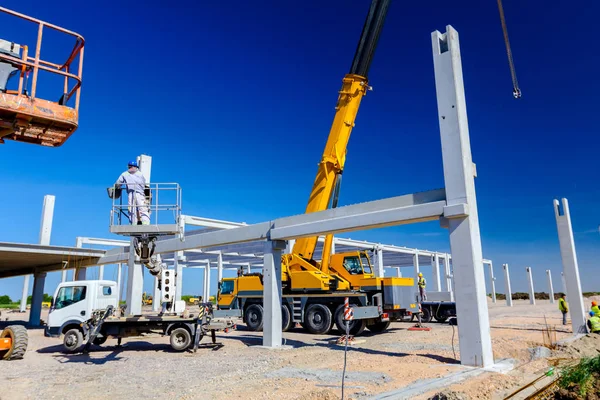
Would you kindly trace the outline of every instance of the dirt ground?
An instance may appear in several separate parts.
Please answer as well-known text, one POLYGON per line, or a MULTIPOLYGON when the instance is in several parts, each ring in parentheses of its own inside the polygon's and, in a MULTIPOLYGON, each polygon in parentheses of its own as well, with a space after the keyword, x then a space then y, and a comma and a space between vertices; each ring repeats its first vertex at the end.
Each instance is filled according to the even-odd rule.
MULTIPOLYGON (((62 354, 62 339, 45 338, 41 329, 29 329, 29 347, 24 359, 0 364, 0 379, 5 388, 0 394, 1 400, 50 398, 123 399, 143 398, 154 399, 279 399, 326 400, 340 398, 345 348, 329 343, 338 336, 336 330, 329 335, 309 335, 298 329, 284 333, 285 344, 291 348, 276 350, 261 348, 262 333, 245 331, 243 324, 237 331, 218 334, 218 339, 224 346, 219 349, 204 347, 195 352, 177 353, 171 350, 167 338, 158 336, 126 339, 122 348, 116 348, 116 340, 109 340, 101 347, 94 346, 89 356, 62 354)), ((365 342, 348 348, 345 398, 363 399, 389 392, 430 379, 443 377, 454 372, 468 370, 458 364, 459 350, 457 328, 446 324, 430 323, 431 332, 407 331, 412 323, 393 323, 387 333, 374 335, 367 332, 361 337, 365 342)), ((543 343, 542 328, 546 321, 556 327, 558 341, 572 335, 570 325, 562 326, 557 305, 542 300, 532 307, 528 301, 516 301, 511 309, 502 300, 495 304, 488 302, 495 360, 514 359, 517 367, 507 373, 488 372, 446 388, 475 399, 497 399, 544 372, 549 366, 543 351, 533 350, 543 343)), ((7 325, 6 318, 11 321, 26 320, 28 315, 2 310, 0 327, 7 325)), ((410 398, 427 399, 442 388, 432 391, 410 398)))

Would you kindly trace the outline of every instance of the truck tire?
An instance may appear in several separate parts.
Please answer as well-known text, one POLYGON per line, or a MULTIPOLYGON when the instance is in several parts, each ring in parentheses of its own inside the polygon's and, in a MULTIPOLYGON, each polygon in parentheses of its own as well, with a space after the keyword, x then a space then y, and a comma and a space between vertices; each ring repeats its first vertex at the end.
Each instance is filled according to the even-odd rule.
POLYGON ((285 332, 289 330, 292 326, 293 325, 290 311, 288 307, 284 305, 283 307, 282 305, 282 331, 285 332))
POLYGON ((427 306, 423 306, 422 309, 421 322, 423 323, 427 323, 431 322, 432 318, 432 314, 431 309, 427 306))
MULTIPOLYGON (((336 309, 334 318, 336 327, 341 334, 345 334, 346 330, 346 322, 344 319, 344 304, 340 304, 336 309)), ((366 322, 363 320, 352 320, 350 322, 349 331, 350 335, 356 336, 362 333, 366 327, 366 322)))
POLYGON ((307 308, 304 319, 305 325, 308 331, 313 334, 324 334, 328 332, 331 328, 332 324, 332 315, 330 310, 327 306, 320 304, 312 304, 307 308))
POLYGON ((18 325, 12 325, 5 328, 0 335, 0 338, 4 338, 9 337, 12 342, 12 347, 8 351, 0 352, 0 357, 5 360, 12 360, 23 359, 27 348, 28 342, 28 335, 27 330, 24 326, 18 325))
POLYGON ((368 328, 371 332, 378 333, 383 332, 388 329, 390 325, 390 321, 378 321, 378 322, 368 325, 367 326, 367 330, 368 328))
POLYGON ((176 351, 183 351, 190 347, 192 342, 192 338, 190 332, 185 328, 181 327, 173 330, 170 335, 170 344, 172 348, 176 351))
POLYGON ((82 332, 78 329, 74 328, 67 331, 64 336, 63 341, 63 346, 68 353, 76 352, 82 344, 83 340, 83 336, 82 332))
POLYGON ((245 321, 248 328, 252 331, 261 331, 263 328, 263 321, 264 311, 262 306, 258 304, 252 304, 246 309, 245 313, 245 321))

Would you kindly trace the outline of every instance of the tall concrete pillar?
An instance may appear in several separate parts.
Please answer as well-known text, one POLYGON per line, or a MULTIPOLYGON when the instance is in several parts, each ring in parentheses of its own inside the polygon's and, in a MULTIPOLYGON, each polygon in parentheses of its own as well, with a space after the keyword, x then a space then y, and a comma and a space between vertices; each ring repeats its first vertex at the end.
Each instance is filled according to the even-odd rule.
POLYGON ((431 258, 432 260, 432 264, 433 286, 433 290, 438 292, 441 291, 440 270, 439 260, 439 256, 436 252, 431 258))
POLYGON ((218 288, 220 288, 220 285, 223 278, 223 257, 222 252, 220 252, 218 253, 217 264, 217 274, 218 288))
POLYGON ((122 299, 123 291, 124 290, 122 290, 124 278, 123 280, 123 264, 119 262, 117 269, 117 280, 118 300, 119 304, 122 299))
POLYGON ((127 294, 126 301, 127 305, 126 312, 127 315, 140 315, 142 312, 143 279, 143 265, 136 263, 136 256, 134 248, 133 237, 129 247, 128 273, 127 286, 127 294))
POLYGON ((398 277, 402 277, 402 275, 400 267, 395 267, 396 271, 396 276, 398 277))
POLYGON ((175 261, 176 279, 175 297, 176 301, 181 301, 182 294, 183 278, 183 271, 184 265, 179 261, 178 261, 176 257, 175 261))
POLYGON ((67 270, 65 269, 64 268, 61 272, 61 283, 62 283, 66 282, 67 278, 67 270))
POLYGON ((281 252, 286 246, 285 241, 267 241, 265 244, 264 259, 264 265, 263 269, 264 273, 263 282, 264 280, 263 293, 264 305, 263 346, 274 348, 281 347, 282 343, 282 317, 281 313, 282 301, 281 270, 281 252))
POLYGON ((503 264, 503 268, 505 276, 505 286, 506 298, 507 306, 512 307, 513 305, 511 287, 509 268, 508 264, 503 264))
POLYGON ((51 236, 53 216, 55 201, 55 196, 51 195, 45 195, 44 199, 40 229, 39 238, 39 243, 42 245, 49 245, 51 236))
MULTIPOLYGON (((86 269, 85 267, 81 268, 76 267, 74 271, 74 275, 73 280, 86 280, 86 269)), ((81 237, 77 237, 76 240, 76 247, 78 248, 82 248, 83 246, 83 241, 81 237)))
POLYGON ((211 280, 210 273, 210 261, 207 261, 207 263, 204 269, 204 282, 203 301, 205 302, 209 302, 210 300, 210 278, 211 280))
POLYGON ((35 273, 34 276, 33 291, 32 296, 31 309, 29 323, 32 326, 40 326, 40 322, 41 314, 46 273, 35 273))
POLYGON ((554 200, 554 208, 557 226, 563 269, 567 291, 566 293, 569 306, 569 312, 571 316, 573 334, 582 333, 587 333, 585 310, 583 302, 577 257, 572 228, 569 207, 567 199, 562 198, 562 207, 558 200, 554 200))
POLYGON ((22 296, 20 306, 20 312, 25 312, 26 310, 27 299, 29 291, 29 289, 30 275, 24 275, 24 280, 22 292, 22 296))
POLYGON ((562 287, 563 293, 567 294, 567 288, 565 279, 564 274, 565 273, 561 271, 561 277, 562 287))
POLYGON ((459 37, 457 31, 447 25, 447 31, 444 35, 437 31, 432 33, 433 56, 440 131, 442 146, 443 166, 447 205, 444 209, 444 218, 448 223, 453 266, 453 275, 460 284, 455 286, 456 309, 458 320, 462 322, 458 329, 461 364, 478 367, 486 367, 494 364, 487 302, 486 298, 482 251, 474 178, 476 174, 475 166, 472 161, 462 70, 459 37))
POLYGON ((376 248, 375 251, 375 260, 376 258, 375 267, 375 276, 378 277, 383 277, 385 276, 383 260, 383 250, 380 248, 376 248))
POLYGON ((251 273, 251 265, 248 263, 246 267, 246 271, 248 274, 251 273))
POLYGON ((526 267, 526 271, 528 276, 529 292, 530 302, 531 306, 536 304, 535 299, 534 285, 533 283, 532 272, 530 267, 526 267))
POLYGON ((99 266, 98 279, 99 280, 103 280, 104 278, 104 265, 100 265, 102 266, 99 266))
POLYGON ((496 296, 495 279, 494 275, 492 262, 489 263, 489 264, 490 284, 492 298, 492 302, 495 303, 496 303, 497 299, 496 296))
MULTIPOLYGON (((295 246, 295 239, 292 239, 287 242, 286 248, 285 250, 286 254, 291 254, 293 250, 294 244, 295 246)), ((335 237, 332 242, 331 252, 333 255, 335 248, 335 237)))
POLYGON ((444 257, 444 268, 445 272, 446 288, 449 293, 450 291, 451 297, 451 301, 454 301, 454 292, 453 277, 451 271, 450 262, 450 258, 448 253, 446 253, 444 257))
POLYGON ((549 293, 550 303, 555 303, 553 286, 552 279, 551 270, 546 270, 547 278, 548 279, 549 293))

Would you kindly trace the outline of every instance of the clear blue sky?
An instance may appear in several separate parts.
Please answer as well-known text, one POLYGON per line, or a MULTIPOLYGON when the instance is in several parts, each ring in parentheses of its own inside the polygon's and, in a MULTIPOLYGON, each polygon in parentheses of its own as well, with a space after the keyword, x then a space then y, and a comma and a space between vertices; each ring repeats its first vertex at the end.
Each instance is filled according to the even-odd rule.
MULTIPOLYGON (((245 1, 215 2, 145 2, 143 8, 133 2, 94 3, 66 0, 58 7, 49 2, 5 0, 4 6, 81 33, 87 39, 79 130, 63 147, 53 149, 11 142, 0 147, 3 195, 0 199, 0 241, 37 242, 43 195, 57 195, 52 245, 74 245, 76 236, 108 237, 109 201, 104 191, 125 168, 127 161, 142 153, 153 156, 152 181, 179 182, 183 189, 184 213, 251 223, 303 212, 329 128, 342 76, 348 71, 370 1, 365 0, 317 2, 245 1)), ((514 291, 526 291, 525 265, 533 267, 537 291, 547 290, 544 269, 553 269, 555 288, 560 289, 560 256, 551 200, 561 197, 569 198, 584 290, 600 290, 596 277, 600 243, 596 154, 600 143, 597 120, 599 90, 596 27, 600 4, 590 1, 577 6, 569 2, 505 1, 505 8, 523 99, 514 100, 497 8, 494 0, 428 3, 396 1, 392 3, 370 73, 373 89, 363 101, 349 145, 341 205, 443 187, 443 177, 431 50, 430 33, 451 23, 460 33, 473 158, 479 171, 476 181, 484 256, 495 262, 499 291, 504 292, 500 264, 510 263, 514 291)), ((350 237, 448 252, 448 234, 435 223, 353 233, 350 237)), ((31 25, 26 37, 2 18, 2 38, 34 45, 31 25)), ((184 292, 201 293, 201 270, 187 272, 184 292)), ((23 278, 0 280, 0 292, 19 297, 23 278)), ((55 60, 61 41, 49 34, 42 55, 55 60)), ((60 277, 50 273, 45 292, 52 292, 60 277)), ((106 277, 115 276, 109 267, 106 277)))

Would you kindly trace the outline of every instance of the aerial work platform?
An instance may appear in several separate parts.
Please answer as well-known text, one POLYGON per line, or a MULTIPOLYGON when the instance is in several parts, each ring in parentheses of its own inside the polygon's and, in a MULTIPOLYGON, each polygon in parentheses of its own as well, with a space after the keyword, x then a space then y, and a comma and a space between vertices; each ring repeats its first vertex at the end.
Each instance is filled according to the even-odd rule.
MULTIPOLYGON (((12 42, 10 36, 11 29, 7 29, 0 41, 0 143, 10 140, 53 147, 61 146, 78 127, 78 116, 82 77, 84 46, 84 38, 78 34, 49 23, 0 7, 0 12, 14 17, 28 21, 37 25, 37 39, 33 56, 29 56, 29 46, 12 42), (74 46, 60 55, 52 54, 53 59, 60 57, 61 63, 57 64, 40 58, 44 28, 49 28, 74 38, 74 46), (44 81, 55 81, 57 76, 65 78, 61 88, 44 81), (40 97, 38 83, 42 80, 45 93, 40 97), (41 70, 43 75, 38 75, 41 70)), ((55 52, 45 51, 45 54, 55 52)))

